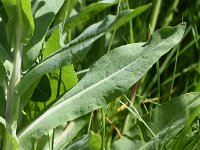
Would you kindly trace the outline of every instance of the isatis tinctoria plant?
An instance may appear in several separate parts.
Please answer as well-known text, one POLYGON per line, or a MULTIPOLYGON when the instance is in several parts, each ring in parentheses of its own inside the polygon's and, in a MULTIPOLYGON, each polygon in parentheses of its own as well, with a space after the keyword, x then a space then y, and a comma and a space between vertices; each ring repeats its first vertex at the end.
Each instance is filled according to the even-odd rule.
MULTIPOLYGON (((0 40, 0 149, 6 150, 53 149, 104 149, 105 145, 105 139, 98 134, 88 130, 87 134, 80 136, 81 131, 86 125, 88 121, 91 125, 91 118, 87 114, 101 108, 103 113, 105 106, 114 101, 129 89, 142 78, 153 65, 165 54, 178 44, 180 43, 185 31, 186 23, 181 23, 173 27, 164 27, 152 33, 147 42, 142 42, 134 43, 132 34, 132 44, 112 46, 113 39, 117 30, 137 17, 142 13, 148 10, 152 6, 149 4, 139 6, 133 9, 120 9, 127 1, 109 0, 105 0, 83 4, 88 1, 68 0, 1 0, 0 7, 0 34, 2 37, 0 40), (98 42, 105 45, 105 47, 95 47, 101 49, 106 47, 105 43, 101 43, 102 39, 106 40, 111 36, 111 42, 107 42, 108 49, 101 54, 99 60, 90 63, 86 57, 98 42), (81 62, 91 68, 75 73, 75 71, 81 62), (117 13, 112 14, 113 8, 117 13), (81 79, 78 83, 78 78, 81 79), (72 142, 74 138, 76 141, 72 142)), ((157 111, 153 111, 142 118, 136 109, 133 113, 139 121, 139 122, 127 132, 127 136, 123 136, 109 147, 112 149, 125 149, 120 146, 127 146, 127 149, 136 149, 143 148, 150 149, 159 143, 165 144, 169 142, 169 136, 165 137, 165 133, 174 130, 171 136, 174 137, 183 127, 186 119, 185 112, 186 111, 196 116, 197 112, 197 105, 199 105, 199 93, 193 93, 184 95, 164 105, 158 107, 157 111), (166 109, 174 106, 178 105, 174 114, 169 114, 174 117, 164 119, 168 113, 166 109), (163 120, 166 124, 161 123, 156 126, 151 124, 158 120, 163 120), (140 136, 144 135, 143 140, 135 140, 133 136, 140 136), (149 118, 153 116, 153 121, 149 118)), ((180 143, 174 146, 179 147, 180 143)))

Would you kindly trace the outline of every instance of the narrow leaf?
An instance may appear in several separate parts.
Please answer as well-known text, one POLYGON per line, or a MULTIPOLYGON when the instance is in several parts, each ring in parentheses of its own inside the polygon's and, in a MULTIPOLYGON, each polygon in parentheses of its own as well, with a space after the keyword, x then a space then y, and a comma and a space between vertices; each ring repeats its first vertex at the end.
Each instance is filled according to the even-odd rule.
POLYGON ((26 45, 32 36, 34 28, 33 15, 32 17, 31 5, 30 0, 27 0, 22 2, 21 0, 2 0, 2 2, 3 4, 9 19, 9 21, 6 27, 7 37, 10 43, 12 44, 15 35, 14 35, 17 31, 15 30, 19 30, 19 28, 20 26, 20 30, 23 32, 22 35, 21 39, 25 45, 26 45))
POLYGON ((65 19, 69 17, 72 11, 76 5, 78 0, 72 0, 74 1, 70 0, 65 0, 65 1, 61 8, 56 16, 56 19, 55 17, 53 24, 54 22, 54 26, 60 23, 65 19))
POLYGON ((35 28, 34 33, 32 38, 28 44, 24 49, 23 56, 23 62, 22 67, 23 65, 23 70, 26 70, 33 65, 34 62, 38 56, 42 47, 45 37, 45 35, 54 17, 59 10, 64 1, 65 0, 51 0, 51 2, 48 1, 50 0, 35 0, 34 3, 33 8, 34 16, 35 28))
POLYGON ((113 50, 104 56, 93 66, 89 72, 79 83, 79 84, 67 93, 56 103, 52 106, 43 114, 37 118, 26 128, 18 134, 18 138, 20 142, 20 147, 26 149, 30 149, 29 140, 40 136, 50 129, 53 128, 66 121, 72 120, 85 114, 93 110, 103 107, 115 99, 128 89, 142 77, 152 66, 160 57, 166 53, 180 41, 184 33, 186 26, 184 22, 174 27, 168 27, 158 30, 154 33, 149 41, 145 43, 138 43, 122 46, 113 50))
POLYGON ((93 3, 89 5, 79 12, 78 14, 71 17, 66 20, 65 23, 64 30, 67 30, 77 26, 78 25, 82 24, 83 22, 87 21, 91 18, 105 9, 118 3, 118 0, 105 0, 95 3, 93 3))

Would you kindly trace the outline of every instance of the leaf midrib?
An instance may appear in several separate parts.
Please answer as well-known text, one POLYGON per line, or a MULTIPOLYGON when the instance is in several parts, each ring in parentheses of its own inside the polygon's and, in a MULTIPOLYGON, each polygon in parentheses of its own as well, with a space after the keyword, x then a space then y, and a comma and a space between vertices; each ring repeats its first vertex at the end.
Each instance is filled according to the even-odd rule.
MULTIPOLYGON (((42 116, 37 119, 25 130, 20 134, 18 138, 23 137, 23 135, 29 131, 29 129, 30 129, 39 123, 44 119, 50 115, 48 114, 50 114, 57 110, 62 108, 63 107, 68 103, 69 103, 74 99, 78 97, 79 97, 84 94, 91 89, 95 88, 98 85, 102 83, 106 80, 111 78, 128 67, 130 66, 136 61, 141 58, 142 58, 141 55, 140 57, 136 59, 136 60, 124 67, 107 77, 100 81, 90 86, 83 91, 82 91, 75 95, 69 98, 64 101, 61 102, 57 105, 53 107, 49 110, 46 111, 42 116)), ((168 40, 169 37, 168 37, 156 46, 152 49, 156 49, 157 48, 168 40)), ((60 99, 64 99, 64 95, 63 98, 60 99)), ((144 47, 143 52, 145 49, 144 47)))

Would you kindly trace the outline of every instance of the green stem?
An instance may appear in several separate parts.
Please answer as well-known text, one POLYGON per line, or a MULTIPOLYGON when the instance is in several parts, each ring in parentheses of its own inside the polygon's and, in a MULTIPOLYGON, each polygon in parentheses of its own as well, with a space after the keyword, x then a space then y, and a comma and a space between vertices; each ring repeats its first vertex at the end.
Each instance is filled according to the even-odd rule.
MULTIPOLYGON (((149 38, 150 36, 155 30, 159 14, 161 6, 161 4, 162 0, 154 0, 153 10, 150 22, 150 28, 151 26, 150 31, 149 38)), ((156 63, 157 76, 158 82, 158 99, 160 99, 160 68, 159 59, 156 63)))
POLYGON ((102 108, 102 119, 103 125, 102 138, 102 150, 105 150, 105 131, 106 133, 105 128, 105 108, 102 108))
POLYGON ((180 45, 177 49, 176 58, 174 66, 174 68, 172 80, 170 92, 169 101, 171 99, 171 95, 173 91, 174 82, 176 73, 177 64, 179 53, 180 45))
POLYGON ((151 17, 150 24, 151 29, 150 34, 152 34, 155 30, 157 22, 157 21, 159 14, 161 6, 161 4, 162 0, 154 0, 154 6, 153 4, 154 8, 153 6, 153 12, 151 17))
MULTIPOLYGON (((111 48, 112 44, 115 36, 116 30, 115 28, 112 34, 111 40, 109 41, 111 41, 108 47, 107 53, 108 52, 112 49, 111 48)), ((120 8, 121 0, 118 0, 117 12, 117 16, 119 14, 120 10, 120 8)))
MULTIPOLYGON (((22 13, 20 7, 20 1, 17 1, 16 14, 17 12, 16 17, 17 21, 16 22, 14 25, 15 30, 14 31, 12 41, 9 42, 13 45, 11 45, 13 49, 13 68, 11 78, 8 87, 7 98, 6 107, 6 111, 5 118, 11 127, 12 132, 11 130, 13 136, 16 137, 17 124, 19 108, 20 101, 20 97, 17 92, 15 88, 20 81, 21 77, 21 65, 22 59, 23 43, 22 39, 23 35, 23 28, 22 13)), ((7 144, 12 144, 11 141, 7 141, 6 145, 7 144)))
POLYGON ((13 66, 13 70, 11 78, 8 89, 7 101, 6 108, 6 119, 9 123, 12 129, 12 131, 14 134, 15 135, 16 133, 17 125, 18 113, 19 109, 20 95, 19 97, 15 90, 16 85, 20 82, 21 74, 21 67, 22 55, 23 43, 21 43, 21 33, 23 32, 20 32, 21 27, 17 26, 16 29, 16 33, 14 39, 14 55, 13 66))

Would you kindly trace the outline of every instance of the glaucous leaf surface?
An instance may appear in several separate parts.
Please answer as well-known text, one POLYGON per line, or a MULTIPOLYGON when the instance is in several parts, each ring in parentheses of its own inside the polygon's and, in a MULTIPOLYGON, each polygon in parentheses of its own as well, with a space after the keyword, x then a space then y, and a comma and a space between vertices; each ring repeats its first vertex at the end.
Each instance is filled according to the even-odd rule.
MULTIPOLYGON (((145 5, 137 8, 133 10, 130 10, 122 12, 117 16, 108 15, 104 20, 98 23, 94 24, 89 27, 79 36, 64 47, 54 53, 44 60, 31 70, 30 71, 21 81, 17 87, 18 94, 21 95, 27 92, 28 88, 37 80, 44 74, 52 71, 62 67, 63 66, 80 61, 80 59, 82 59, 85 54, 87 54, 88 50, 87 48, 96 40, 100 37, 107 32, 119 27, 125 23, 125 21, 129 22, 128 21, 140 14, 144 11, 149 8, 149 5, 145 5)), ((27 102, 27 99, 25 99, 21 101, 23 107, 27 102)))
POLYGON ((79 25, 93 17, 105 9, 118 3, 118 0, 103 0, 96 3, 93 3, 89 5, 83 9, 77 14, 67 19, 66 19, 64 27, 64 30, 67 30, 77 26, 78 25, 79 25))
POLYGON ((192 116, 195 112, 200 110, 200 93, 188 93, 181 96, 171 100, 159 106, 147 114, 143 117, 144 120, 153 131, 156 135, 156 137, 152 137, 151 133, 149 133, 149 130, 141 123, 136 124, 133 128, 120 139, 115 142, 112 146, 112 150, 119 150, 123 149, 130 150, 135 149, 142 150, 144 149, 149 150, 156 149, 157 146, 161 149, 168 149, 167 146, 168 142, 172 141, 177 139, 177 135, 183 127, 185 124, 187 119, 192 116), (143 137, 143 141, 141 136, 140 135, 144 136, 143 137))
POLYGON ((12 44, 15 34, 19 31, 15 31, 19 29, 22 31, 21 35, 22 35, 21 39, 25 45, 26 44, 27 44, 31 37, 32 37, 34 29, 34 24, 33 17, 31 9, 31 4, 30 0, 23 1, 19 0, 2 0, 2 2, 6 11, 9 20, 6 27, 7 36, 8 40, 12 46, 12 44))
POLYGON ((38 56, 42 48, 42 45, 44 41, 46 33, 51 23, 57 12, 58 12, 64 1, 65 0, 33 0, 33 5, 32 5, 34 20, 35 24, 35 28, 34 33, 32 38, 28 44, 24 49, 23 56, 23 62, 22 67, 23 65, 23 70, 26 70, 33 65, 34 62, 38 56))
POLYGON ((148 42, 144 43, 136 43, 123 46, 117 48, 113 50, 105 55, 98 61, 95 64, 88 73, 73 89, 68 92, 62 97, 53 105, 45 112, 31 123, 18 134, 19 144, 20 142, 20 148, 25 149, 31 149, 30 140, 36 138, 42 135, 47 131, 52 128, 53 128, 66 121, 72 120, 99 108, 103 107, 115 99, 128 89, 142 77, 152 66, 160 57, 166 53, 173 47, 178 44, 183 36, 186 27, 186 23, 182 23, 174 27, 166 27, 162 29, 158 30, 153 34, 148 42))

